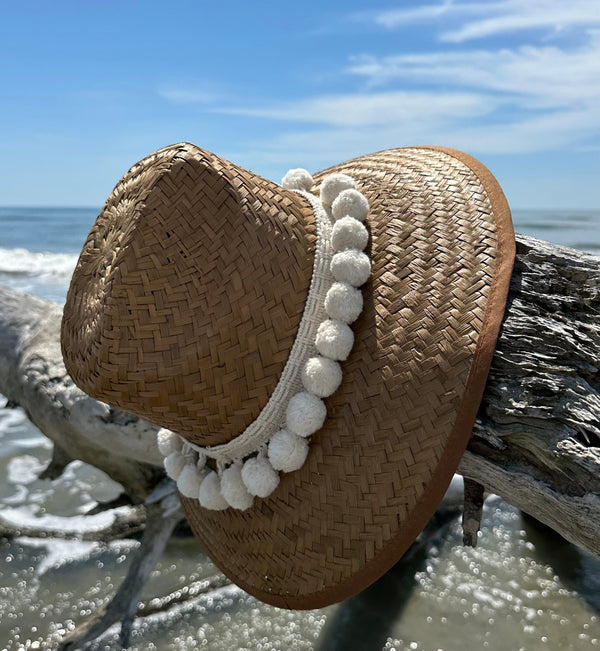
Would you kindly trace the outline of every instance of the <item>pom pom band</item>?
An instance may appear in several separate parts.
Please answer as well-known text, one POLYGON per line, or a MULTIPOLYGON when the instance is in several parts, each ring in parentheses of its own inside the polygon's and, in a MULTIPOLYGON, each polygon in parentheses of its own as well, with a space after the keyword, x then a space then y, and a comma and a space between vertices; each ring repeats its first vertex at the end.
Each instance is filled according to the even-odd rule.
POLYGON ((215 510, 230 508, 245 510, 251 507, 255 498, 266 498, 276 489, 280 481, 279 472, 291 472, 302 467, 308 454, 310 436, 322 428, 328 412, 322 399, 333 394, 342 382, 342 367, 339 362, 347 359, 355 339, 349 325, 357 319, 364 306, 360 286, 367 282, 372 264, 364 251, 368 242, 368 232, 364 225, 369 207, 367 199, 357 190, 355 180, 345 174, 332 174, 324 179, 320 188, 320 199, 308 192, 314 183, 308 171, 299 168, 288 171, 281 184, 306 198, 314 210, 317 223, 317 240, 311 285, 298 331, 282 375, 269 401, 257 418, 237 437, 224 445, 201 447, 164 428, 158 431, 157 440, 167 474, 173 479, 184 496, 197 500, 204 508, 215 510), (206 468, 206 457, 216 460, 217 471, 206 468))

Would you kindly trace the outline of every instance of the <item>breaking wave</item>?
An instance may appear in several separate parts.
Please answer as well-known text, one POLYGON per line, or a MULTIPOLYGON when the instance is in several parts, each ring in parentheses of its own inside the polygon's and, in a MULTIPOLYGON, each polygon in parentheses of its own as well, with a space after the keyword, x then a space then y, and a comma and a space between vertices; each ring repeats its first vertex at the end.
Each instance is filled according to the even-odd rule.
POLYGON ((68 280, 71 276, 78 258, 76 254, 42 252, 33 252, 23 248, 8 249, 0 247, 0 276, 24 276, 29 277, 36 276, 56 280, 68 280))

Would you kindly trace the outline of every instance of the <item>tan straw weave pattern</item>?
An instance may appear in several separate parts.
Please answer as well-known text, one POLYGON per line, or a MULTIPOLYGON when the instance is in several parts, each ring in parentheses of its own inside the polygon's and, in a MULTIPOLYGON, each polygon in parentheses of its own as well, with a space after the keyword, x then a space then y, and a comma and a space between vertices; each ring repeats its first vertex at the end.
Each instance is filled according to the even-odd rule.
MULTIPOLYGON (((250 510, 209 511, 182 496, 182 504, 193 530, 212 560, 241 587, 271 604, 296 608, 318 607, 348 597, 368 585, 399 559, 435 511, 466 446, 483 389, 504 307, 515 250, 508 206, 496 181, 482 165, 461 153, 422 147, 390 150, 357 158, 317 174, 317 182, 333 171, 350 174, 371 205, 368 221, 372 277, 362 289, 365 307, 354 327, 355 345, 343 368, 343 385, 326 401, 328 416, 322 429, 312 436, 308 458, 300 470, 282 474, 280 485, 270 498, 256 499, 250 510)), ((176 431, 198 444, 212 445, 230 440, 256 418, 277 382, 295 336, 309 286, 315 235, 314 216, 305 199, 189 144, 163 149, 134 167, 115 188, 86 243, 69 292, 63 326, 63 350, 68 370, 84 391, 176 431)))
POLYGON ((197 536, 214 561, 248 591, 273 604, 297 608, 314 607, 340 599, 364 587, 397 560, 433 512, 462 454, 470 428, 454 455, 446 449, 459 410, 482 324, 496 263, 497 247, 495 216, 487 194, 477 176, 462 162, 441 152, 424 149, 399 149, 360 158, 320 173, 318 179, 335 170, 351 175, 371 203, 372 280, 363 288, 365 308, 354 328, 357 343, 344 366, 344 381, 339 391, 326 401, 329 415, 324 428, 312 438, 309 457, 301 470, 283 475, 281 485, 272 498, 256 501, 254 508, 246 512, 208 512, 184 498, 185 512, 197 536), (448 456, 445 481, 433 476, 444 453, 448 456), (437 498, 424 497, 426 487, 436 479, 437 498))
POLYGON ((229 441, 257 417, 272 393, 286 361, 299 324, 311 277, 316 228, 309 203, 272 182, 257 188, 250 173, 192 145, 184 144, 162 149, 134 166, 115 187, 88 237, 76 269, 66 303, 62 345, 66 365, 75 382, 89 394, 187 436, 194 443, 215 445, 229 441))

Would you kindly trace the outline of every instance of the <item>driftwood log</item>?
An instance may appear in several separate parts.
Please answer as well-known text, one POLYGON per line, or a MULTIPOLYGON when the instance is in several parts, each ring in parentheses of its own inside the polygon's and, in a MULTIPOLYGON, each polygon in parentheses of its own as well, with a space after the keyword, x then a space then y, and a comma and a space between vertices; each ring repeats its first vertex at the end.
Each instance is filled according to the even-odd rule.
MULTIPOLYGON (((470 442, 458 470, 466 479, 466 506, 463 518, 466 544, 476 544, 484 488, 531 515, 592 554, 600 558, 600 258, 524 236, 517 236, 517 254, 506 311, 483 400, 470 442)), ((182 514, 168 507, 174 490, 164 478, 155 444, 156 426, 103 404, 82 393, 67 376, 61 357, 59 339, 61 308, 44 300, 0 287, 0 391, 12 405, 21 405, 32 422, 54 443, 54 455, 43 477, 56 478, 70 461, 77 458, 99 468, 123 486, 124 498, 132 504, 146 504, 149 521, 163 522, 163 528, 149 524, 140 551, 154 560, 165 545, 164 527, 171 531, 182 514)), ((134 612, 123 604, 137 603, 140 583, 150 573, 141 559, 114 599, 126 618, 122 640, 126 641, 134 612)), ((93 625, 95 635, 115 621, 111 606, 93 625)), ((64 646, 71 648, 91 637, 89 624, 80 637, 72 637, 64 646)), ((0 520, 0 535, 15 535, 15 530, 3 532, 0 520)))

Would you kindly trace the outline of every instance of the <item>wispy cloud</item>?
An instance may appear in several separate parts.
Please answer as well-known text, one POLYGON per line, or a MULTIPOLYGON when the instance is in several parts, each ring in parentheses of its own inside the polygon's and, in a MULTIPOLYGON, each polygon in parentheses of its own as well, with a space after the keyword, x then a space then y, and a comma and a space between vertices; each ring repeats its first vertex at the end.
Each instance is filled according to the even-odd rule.
MULTIPOLYGON (((271 127, 268 137, 258 141, 238 141, 253 158, 269 165, 294 164, 290 152, 312 168, 329 164, 332 151, 338 160, 368 151, 406 144, 434 143, 461 148, 477 154, 505 153, 518 154, 589 146, 599 131, 598 117, 600 106, 600 3, 595 0, 499 0, 464 2, 446 0, 437 3, 362 14, 359 19, 389 29, 423 22, 444 44, 429 52, 403 52, 381 56, 364 54, 351 57, 342 72, 340 87, 357 88, 336 94, 304 94, 293 100, 228 97, 175 87, 161 93, 168 101, 198 106, 207 113, 243 116, 287 124, 285 128, 271 127), (455 44, 506 32, 520 32, 514 46, 501 48, 455 44), (560 39, 549 45, 543 33, 523 31, 530 29, 556 30, 567 27, 577 32, 577 39, 560 39)), ((229 154, 244 161, 243 150, 229 154)))
MULTIPOLYGON (((409 120, 381 126, 358 129, 350 127, 340 128, 329 127, 309 130, 290 129, 267 139, 242 143, 254 162, 270 165, 292 166, 300 161, 302 165, 312 168, 317 168, 370 151, 399 146, 411 145, 434 144, 462 149, 478 155, 487 154, 517 154, 554 150, 572 146, 574 142, 589 135, 590 125, 598 120, 596 112, 589 108, 579 109, 567 109, 546 114, 518 118, 507 122, 501 119, 487 122, 456 119, 436 122, 421 119, 416 115, 409 120)), ((243 161, 244 151, 229 152, 243 161)))
POLYGON ((393 91, 380 93, 361 93, 319 96, 291 101, 264 102, 258 106, 237 106, 214 108, 215 112, 302 123, 317 123, 340 127, 360 127, 388 125, 413 121, 417 115, 421 121, 429 123, 461 118, 470 118, 486 114, 492 109, 495 103, 490 98, 474 93, 436 93, 428 91, 393 91))
POLYGON ((465 148, 476 153, 515 153, 545 151, 583 143, 585 139, 597 134, 600 103, 600 59, 599 55, 600 31, 590 31, 581 46, 570 51, 552 47, 525 46, 497 51, 443 51, 424 54, 403 54, 384 57, 364 56, 353 58, 346 72, 366 80, 368 89, 362 92, 301 98, 295 101, 273 101, 250 106, 246 100, 243 106, 213 107, 213 111, 288 122, 296 129, 275 137, 261 149, 267 158, 277 157, 291 150, 321 159, 330 150, 349 155, 401 143, 433 142, 465 148), (373 92, 375 86, 396 86, 400 83, 410 89, 373 92), (319 124, 320 130, 303 130, 303 124, 319 124))
POLYGON ((577 102, 598 101, 600 97, 600 31, 589 31, 579 48, 564 50, 554 47, 521 46, 515 49, 462 51, 447 51, 422 54, 402 54, 383 57, 363 56, 354 57, 347 71, 366 79, 370 86, 388 85, 393 82, 409 80, 418 84, 436 84, 454 88, 461 87, 483 91, 497 91, 510 94, 521 106, 539 108, 570 105, 577 102))
POLYGON ((458 29, 445 32, 442 36, 442 40, 454 42, 461 42, 471 39, 478 39, 497 34, 528 29, 548 28, 558 30, 575 26, 587 26, 596 25, 600 17, 600 3, 588 0, 529 0, 525 2, 521 0, 508 0, 504 2, 489 3, 489 17, 467 22, 458 29))
POLYGON ((416 8, 402 8, 355 14, 356 19, 389 29, 397 28, 405 25, 444 18, 444 22, 439 23, 441 30, 439 36, 440 40, 458 43, 473 39, 479 39, 499 34, 530 29, 545 29, 558 30, 570 27, 592 26, 597 24, 600 17, 600 4, 594 0, 494 0, 487 2, 454 2, 448 0, 437 4, 424 5, 416 8), (447 22, 457 23, 456 27, 445 29, 447 22))
POLYGON ((451 0, 447 0, 441 3, 425 5, 414 7, 357 13, 353 15, 354 21, 363 21, 372 22, 377 25, 391 29, 399 26, 421 22, 429 21, 457 11, 457 8, 451 0))

